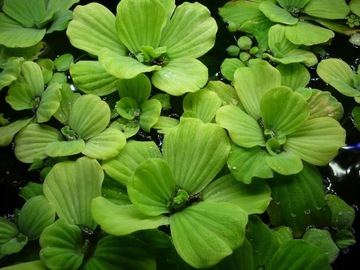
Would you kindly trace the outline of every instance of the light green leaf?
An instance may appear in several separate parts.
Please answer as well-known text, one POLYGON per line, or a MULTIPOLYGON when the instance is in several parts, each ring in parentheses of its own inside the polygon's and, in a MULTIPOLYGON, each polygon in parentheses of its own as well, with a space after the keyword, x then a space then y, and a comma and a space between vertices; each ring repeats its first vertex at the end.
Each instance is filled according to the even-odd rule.
POLYGON ((332 31, 322 27, 305 22, 299 22, 295 25, 291 26, 286 26, 285 33, 286 37, 293 43, 299 45, 304 45, 308 46, 325 43, 334 37, 335 33, 332 31))
POLYGON ((272 21, 278 23, 289 25, 293 25, 297 23, 298 22, 298 18, 292 16, 287 10, 280 7, 274 3, 273 3, 269 1, 263 1, 259 6, 259 10, 261 10, 265 15, 268 18, 272 21))
POLYGON ((46 125, 33 124, 29 124, 19 131, 15 138, 15 148, 14 152, 18 160, 19 160, 25 163, 33 163, 35 159, 43 159, 47 157, 47 155, 45 152, 46 146, 50 143, 62 140, 62 134, 56 129, 50 126, 46 125))
POLYGON ((205 123, 211 122, 214 118, 217 111, 221 105, 221 100, 215 92, 207 90, 200 90, 193 93, 190 93, 186 95, 183 101, 183 108, 184 112, 192 112, 200 119, 205 123))
POLYGON ((332 96, 330 92, 316 89, 311 89, 311 96, 308 100, 309 107, 310 113, 310 118, 313 118, 326 116, 331 117, 340 122, 344 114, 344 109, 342 104, 333 96, 332 96))
POLYGON ((154 86, 163 91, 171 95, 178 96, 182 95, 188 92, 194 92, 205 86, 208 80, 208 69, 203 63, 196 59, 183 57, 185 58, 179 58, 173 59, 165 66, 162 69, 158 70, 152 75, 151 80, 154 86))
POLYGON ((40 66, 38 65, 34 62, 29 61, 25 61, 22 65, 22 73, 24 80, 25 83, 28 84, 34 97, 41 97, 41 96, 44 91, 44 81, 42 72, 40 66))
POLYGON ((119 79, 115 77, 106 72, 106 70, 102 67, 98 61, 80 61, 70 65, 70 73, 75 84, 78 89, 85 93, 90 94, 94 94, 100 96, 108 95, 116 91, 117 89, 116 85, 119 79))
MULTIPOLYGON (((19 77, 21 70, 21 66, 24 59, 25 58, 19 57, 18 57, 11 59, 7 60, 7 63, 3 66, 0 69, 2 69, 0 73, 0 91, 6 86, 8 86, 19 77)), ((0 55, 2 54, 0 51, 0 55)))
POLYGON ((145 0, 141 1, 133 0, 126 0, 119 3, 117 7, 116 24, 116 32, 120 39, 133 54, 136 54, 141 51, 142 46, 150 46, 155 49, 159 46, 162 32, 168 18, 168 13, 164 6, 159 1, 153 0, 145 0))
POLYGON ((77 226, 60 219, 56 222, 45 229, 42 234, 39 241, 41 248, 39 255, 41 259, 48 268, 53 269, 78 269, 83 261, 87 247, 82 235, 81 229, 77 226))
POLYGON ((52 224, 55 220, 55 215, 56 215, 54 207, 49 203, 43 195, 39 195, 29 199, 25 203, 20 210, 20 214, 18 218, 18 224, 20 231, 26 235, 30 241, 39 238, 43 230, 48 226, 52 224))
POLYGON ((19 263, 9 266, 3 267, 2 270, 21 270, 25 269, 32 270, 47 270, 47 268, 41 260, 34 260, 36 261, 31 261, 23 263, 19 263))
POLYGON ((287 136, 286 142, 284 145, 284 149, 297 155, 303 160, 315 165, 322 166, 326 165, 332 159, 337 155, 339 149, 345 145, 345 131, 337 121, 329 117, 320 117, 307 120, 302 127, 301 127, 295 132, 287 136))
POLYGON ((95 220, 101 227, 104 231, 110 234, 115 235, 125 235, 141 230, 151 229, 155 229, 160 226, 169 224, 169 217, 163 215, 155 216, 150 216, 146 215, 140 211, 132 204, 126 205, 117 205, 102 197, 98 197, 93 200, 91 209, 95 220))
POLYGON ((217 29, 216 21, 212 18, 209 10, 202 4, 196 2, 194 3, 184 3, 177 7, 173 15, 163 31, 160 44, 162 46, 166 46, 167 50, 167 55, 171 58, 169 59, 184 57, 197 58, 203 55, 207 52, 214 46, 217 29))
POLYGON ((179 124, 179 120, 175 118, 164 116, 160 116, 158 120, 152 127, 152 128, 157 130, 158 134, 159 133, 165 134, 167 131, 168 130, 178 125, 179 124))
MULTIPOLYGON (((33 109, 35 105, 35 100, 36 96, 32 93, 32 90, 30 86, 24 83, 16 83, 9 88, 7 95, 5 98, 6 102, 15 110, 26 110, 33 109)), ((40 102, 40 96, 37 96, 37 97, 40 102)))
POLYGON ((312 0, 278 0, 275 2, 278 2, 282 7, 286 9, 293 8, 300 9, 304 8, 307 3, 312 0))
POLYGON ((303 240, 296 239, 287 242, 279 248, 273 257, 269 265, 269 270, 287 270, 293 268, 295 260, 297 269, 319 269, 328 270, 332 269, 328 261, 327 256, 323 252, 313 245, 308 243, 303 240))
POLYGON ((239 97, 247 113, 256 120, 261 118, 260 105, 260 100, 263 93, 270 89, 281 85, 281 76, 279 71, 275 68, 271 66, 267 61, 261 61, 249 67, 238 68, 234 75, 234 79, 233 83, 239 97))
POLYGON ((137 103, 139 105, 143 104, 149 97, 151 92, 151 82, 149 78, 144 74, 140 74, 135 77, 131 79, 123 79, 119 80, 117 85, 119 94, 121 98, 125 97, 129 97, 134 99, 137 103))
POLYGON ((236 58, 226 58, 222 63, 220 69, 221 67, 221 72, 228 81, 233 81, 234 77, 235 70, 240 67, 244 67, 245 66, 241 60, 236 58))
POLYGON ((202 199, 206 202, 222 203, 220 202, 232 203, 242 208, 248 215, 255 214, 260 214, 264 212, 268 206, 271 200, 270 193, 271 195, 271 190, 265 181, 258 179, 254 181, 250 184, 245 184, 235 180, 234 176, 231 174, 227 174, 209 184, 202 192, 202 199))
POLYGON ((295 90, 302 87, 306 87, 310 81, 310 73, 307 68, 300 64, 294 63, 292 64, 280 64, 275 67, 280 71, 281 75, 281 85, 287 86, 292 89, 295 90))
POLYGON ((140 125, 143 130, 150 133, 150 129, 158 122, 160 116, 161 110, 161 102, 155 99, 151 99, 146 101, 140 106, 141 110, 140 119, 140 125))
POLYGON ((98 3, 91 3, 84 6, 78 5, 74 10, 73 17, 68 26, 66 33, 72 45, 77 48, 84 50, 93 55, 99 56, 101 48, 108 48, 120 55, 125 55, 127 49, 118 38, 115 28, 115 17, 113 13, 104 6, 98 3))
POLYGON ((18 226, 13 222, 3 217, 0 217, 0 225, 1 223, 0 230, 0 249, 2 245, 10 241, 11 239, 16 237, 20 232, 18 226))
POLYGON ((169 204, 175 192, 175 183, 173 175, 169 166, 163 159, 153 158, 144 161, 135 170, 132 178, 128 183, 128 195, 133 204, 143 213, 150 216, 157 216, 163 214, 169 213, 169 204))
POLYGON ((302 126, 309 116, 309 112, 308 105, 304 97, 298 93, 295 92, 291 89, 285 86, 280 86, 270 90, 263 94, 261 98, 260 106, 264 128, 273 133, 275 138, 290 134, 302 126))
POLYGON ((62 31, 66 29, 68 25, 68 23, 72 18, 72 11, 70 10, 64 10, 66 11, 58 12, 54 13, 53 17, 52 18, 52 23, 48 30, 47 28, 46 34, 49 34, 54 32, 55 31, 62 31))
POLYGON ((41 123, 49 121, 53 114, 59 109, 61 100, 61 90, 62 85, 58 83, 52 83, 46 89, 41 97, 41 100, 38 108, 36 112, 36 116, 38 124, 39 123, 41 123))
POLYGON ((262 178, 273 178, 273 173, 271 169, 267 164, 265 159, 266 155, 266 151, 262 150, 260 147, 246 148, 238 147, 234 145, 231 149, 227 163, 229 169, 231 173, 235 178, 238 181, 242 182, 246 184, 250 184, 253 178, 257 177, 262 178))
POLYGON ((65 83, 63 83, 61 89, 60 88, 61 94, 61 99, 60 106, 57 111, 53 115, 58 121, 65 125, 67 125, 71 110, 75 100, 82 94, 74 92, 71 88, 69 84, 65 83))
POLYGON ((352 12, 358 16, 360 16, 360 1, 358 0, 352 0, 349 2, 349 6, 351 10, 351 12, 352 12))
MULTIPOLYGON (((35 45, 40 42, 45 35, 47 29, 26 28, 16 21, 10 18, 4 13, 0 13, 0 44, 1 44, 7 47, 14 48, 19 47, 23 48, 28 47, 35 45)), ((24 5, 19 5, 22 6, 24 5)))
POLYGON ((121 150, 126 144, 126 139, 124 133, 116 129, 112 128, 107 128, 102 132, 89 139, 86 143, 85 149, 81 150, 83 154, 91 158, 102 160, 110 159, 118 155, 121 150))
POLYGON ((301 158, 295 154, 289 152, 283 151, 280 153, 275 154, 277 155, 266 155, 265 159, 268 166, 275 171, 281 174, 285 175, 289 175, 299 173, 303 168, 303 164, 301 158))
POLYGON ((34 118, 25 118, 27 119, 23 119, 17 120, 7 125, 3 126, 0 127, 0 146, 4 146, 8 145, 12 142, 13 138, 15 135, 17 133, 24 127, 30 123, 33 119, 34 118))
POLYGON ((222 203, 200 202, 170 216, 170 228, 173 241, 176 250, 182 259, 192 266, 198 268, 205 268, 216 264, 221 260, 231 254, 237 248, 241 245, 245 237, 245 227, 247 223, 247 213, 240 208, 230 203, 222 203))
POLYGON ((103 162, 102 166, 105 172, 112 178, 116 181, 126 186, 135 169, 139 166, 141 162, 150 158, 160 158, 161 154, 159 149, 153 141, 148 142, 136 141, 132 140, 127 142, 125 146, 117 157, 103 162))
POLYGON ((226 129, 229 133, 230 138, 234 141, 237 145, 245 147, 252 147, 257 145, 261 146, 265 146, 265 143, 263 131, 258 122, 242 110, 236 106, 232 105, 225 105, 218 109, 216 116, 216 122, 222 127, 226 129))
POLYGON ((104 177, 104 173, 100 165, 96 160, 85 157, 81 157, 75 161, 66 161, 56 164, 46 176, 43 186, 44 195, 54 207, 60 219, 64 219, 68 224, 84 225, 91 229, 95 228, 96 224, 93 219, 90 207, 92 199, 101 195, 101 187, 104 177))
POLYGON ((209 81, 205 88, 204 89, 212 91, 216 93, 220 98, 223 106, 224 105, 231 105, 229 104, 240 106, 238 107, 242 108, 241 104, 234 88, 230 85, 219 80, 217 81, 209 81))
POLYGON ((85 144, 84 140, 80 139, 79 140, 69 141, 58 141, 50 143, 46 146, 45 151, 46 155, 51 156, 49 157, 69 156, 75 155, 81 153, 85 148, 85 144))
POLYGON ((228 156, 230 148, 230 144, 226 132, 218 125, 209 123, 205 124, 200 120, 192 118, 183 118, 178 126, 168 130, 163 141, 163 154, 164 158, 168 163, 170 167, 177 185, 191 194, 196 194, 211 182, 224 165, 228 156))
POLYGON ((307 14, 311 16, 333 20, 338 19, 343 19, 347 16, 350 11, 349 7, 345 1, 333 0, 315 0, 317 1, 312 0, 305 6, 304 11, 307 14))
POLYGON ((81 0, 48 0, 49 3, 47 7, 47 11, 50 13, 67 10, 71 8, 74 4, 79 2, 81 0))
POLYGON ((109 106, 106 102, 101 100, 98 96, 90 94, 80 96, 76 101, 75 101, 70 114, 69 119, 69 125, 82 139, 87 140, 103 131, 107 126, 110 120, 110 116, 111 114, 109 106))
POLYGON ((161 66, 155 65, 148 66, 129 56, 125 56, 106 48, 103 48, 99 53, 99 59, 100 63, 105 69, 108 73, 118 78, 123 79, 130 79, 135 77, 140 74, 157 70, 161 69, 161 66))
POLYGON ((140 109, 138 103, 133 98, 129 97, 122 97, 116 104, 116 110, 119 115, 124 118, 128 120, 133 120, 138 118, 140 114, 140 109))
POLYGON ((320 78, 325 82, 332 86, 341 93, 346 96, 355 97, 360 95, 360 89, 357 89, 354 84, 355 73, 351 68, 344 60, 335 58, 331 58, 329 59, 325 59, 320 62, 317 67, 316 71, 320 78))

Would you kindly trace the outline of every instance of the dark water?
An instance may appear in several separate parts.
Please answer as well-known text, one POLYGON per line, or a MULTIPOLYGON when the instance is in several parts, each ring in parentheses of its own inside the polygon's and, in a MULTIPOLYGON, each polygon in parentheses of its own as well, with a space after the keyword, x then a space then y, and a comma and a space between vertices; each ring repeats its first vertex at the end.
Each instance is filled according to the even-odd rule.
MULTIPOLYGON (((341 150, 338 156, 327 166, 320 168, 324 178, 324 188, 333 193, 338 195, 356 210, 357 216, 353 228, 358 244, 343 252, 333 265, 333 269, 338 270, 348 270, 357 269, 358 256, 360 253, 360 220, 359 216, 360 198, 360 149, 341 150)), ((24 202, 18 195, 18 191, 29 181, 42 182, 37 172, 28 172, 29 165, 17 161, 13 153, 12 145, 6 147, 0 147, 0 196, 1 200, 0 215, 10 217, 14 212, 14 208, 21 208, 24 202)), ((201 0, 200 2, 206 5, 210 8, 213 15, 219 22, 219 29, 217 42, 214 48, 204 60, 204 62, 209 63, 210 74, 213 74, 212 78, 216 78, 219 71, 219 67, 222 61, 226 56, 224 49, 229 45, 234 43, 233 37, 226 32, 224 26, 216 13, 218 8, 227 2, 223 0, 209 1, 201 0)), ((347 98, 342 96, 333 89, 325 85, 315 77, 314 73, 312 86, 321 89, 332 92, 343 104, 345 111, 344 117, 342 123, 347 132, 347 145, 354 145, 360 142, 360 132, 354 127, 351 115, 351 111, 355 104, 352 98, 347 98)), ((338 36, 326 49, 329 56, 341 58, 354 67, 360 63, 360 49, 348 43, 348 37, 338 36)), ((49 58, 67 52, 73 52, 76 58, 82 56, 82 53, 73 49, 69 43, 64 33, 56 33, 47 37, 50 47, 49 58)), ((5 90, 0 93, 0 112, 5 112, 9 106, 4 102, 5 90)), ((117 0, 104 0, 99 2, 105 4, 115 13, 117 0)), ((175 100, 175 107, 182 103, 175 100)), ((82 1, 82 5, 91 1, 82 1)), ((176 1, 179 4, 183 1, 176 1)))

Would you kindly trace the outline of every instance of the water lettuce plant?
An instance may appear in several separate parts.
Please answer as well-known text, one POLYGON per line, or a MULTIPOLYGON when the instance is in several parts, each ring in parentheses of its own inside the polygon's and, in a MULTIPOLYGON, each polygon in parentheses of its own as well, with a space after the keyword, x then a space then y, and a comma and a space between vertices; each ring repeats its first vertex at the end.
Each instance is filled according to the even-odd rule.
POLYGON ((0 5, 0 157, 13 153, 13 163, 26 168, 32 176, 25 180, 18 193, 20 204, 0 217, 0 267, 5 270, 88 269, 181 270, 204 269, 216 270, 261 269, 331 269, 341 254, 356 244, 356 207, 329 188, 327 168, 333 169, 335 160, 341 155, 358 148, 358 144, 347 145, 354 133, 348 133, 347 120, 349 116, 360 131, 359 75, 353 64, 327 52, 339 35, 349 37, 354 45, 359 33, 359 1, 329 0, 184 1, 164 0, 81 1, 73 0, 3 0, 0 5))

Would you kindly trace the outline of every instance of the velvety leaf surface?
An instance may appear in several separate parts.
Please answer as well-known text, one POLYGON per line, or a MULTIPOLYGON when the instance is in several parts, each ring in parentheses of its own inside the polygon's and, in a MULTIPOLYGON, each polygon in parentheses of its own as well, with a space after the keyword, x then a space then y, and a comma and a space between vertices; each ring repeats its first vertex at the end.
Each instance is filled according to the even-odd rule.
POLYGON ((18 225, 21 232, 23 233, 31 240, 37 239, 45 228, 50 225, 55 221, 55 215, 56 215, 54 207, 53 207, 42 194, 38 196, 34 197, 25 202, 25 203, 21 209, 20 214, 18 218, 18 225))
POLYGON ((80 98, 80 93, 76 93, 72 91, 69 84, 62 84, 62 86, 60 90, 61 92, 61 99, 60 106, 53 116, 60 122, 65 125, 69 122, 68 121, 72 107, 75 101, 79 96, 80 98))
POLYGON ((299 64, 293 63, 295 64, 278 64, 276 68, 280 71, 281 75, 281 85, 287 86, 292 89, 295 90, 298 88, 302 87, 306 87, 307 85, 310 81, 310 74, 307 68, 300 64, 299 64))
POLYGON ((201 120, 190 118, 183 118, 177 127, 170 129, 165 136, 163 143, 163 153, 164 159, 168 162, 174 177, 176 184, 190 193, 194 194, 200 191, 211 182, 225 164, 230 148, 230 144, 224 130, 216 124, 203 124, 201 120))
POLYGON ((103 131, 107 126, 110 120, 110 109, 107 103, 101 100, 98 96, 90 94, 80 96, 76 101, 75 101, 70 114, 69 119, 69 125, 82 139, 87 140, 103 131))
POLYGON ((117 85, 120 98, 127 97, 134 99, 137 103, 139 105, 143 104, 149 97, 151 92, 151 82, 149 78, 144 74, 139 74, 139 75, 131 79, 125 79, 119 80, 117 85))
POLYGON ((144 131, 149 132, 150 132, 151 128, 158 122, 161 112, 161 102, 155 99, 151 99, 146 101, 140 106, 141 110, 140 121, 139 121, 141 126, 144 131))
POLYGON ((344 19, 348 14, 350 10, 349 6, 343 1, 331 0, 317 0, 315 1, 309 1, 309 3, 305 6, 304 11, 307 14, 316 17, 335 20, 333 19, 344 19))
POLYGON ((120 39, 131 52, 135 54, 141 51, 141 46, 150 46, 155 49, 159 46, 162 31, 167 21, 167 11, 163 5, 159 1, 149 0, 145 0, 140 2, 136 0, 126 0, 119 3, 117 7, 116 24, 116 31, 120 39))
POLYGON ((82 92, 89 94, 94 94, 100 96, 111 94, 117 90, 116 83, 117 85, 118 78, 115 77, 106 72, 106 70, 102 67, 98 61, 80 61, 75 63, 71 64, 70 69, 70 73, 75 84, 82 92))
POLYGON ((62 136, 60 132, 56 129, 48 125, 30 124, 25 127, 18 132, 15 138, 15 151, 16 158, 25 163, 32 163, 36 159, 43 159, 47 157, 45 150, 49 143, 56 142, 62 140, 62 136))
POLYGON ((4 146, 9 145, 12 141, 16 133, 20 132, 19 131, 33 120, 33 118, 25 118, 27 119, 23 119, 17 120, 7 125, 3 126, 0 127, 0 146, 4 146))
POLYGON ((232 81, 233 81, 234 77, 235 70, 240 67, 244 67, 244 66, 243 62, 239 59, 235 58, 225 58, 221 65, 221 72, 227 80, 232 81))
MULTIPOLYGON (((6 102, 15 110, 29 110, 34 108, 35 97, 32 91, 30 86, 24 83, 17 83, 15 84, 9 88, 7 96, 5 98, 6 102)), ((40 98, 42 96, 40 95, 36 97, 40 98)))
POLYGON ((56 164, 48 174, 44 182, 43 187, 44 194, 49 201, 54 205, 58 216, 70 224, 79 224, 87 226, 92 229, 96 228, 96 224, 93 219, 90 207, 92 199, 101 195, 101 186, 104 176, 103 170, 102 170, 100 165, 96 160, 83 157, 73 161, 67 161, 56 164))
POLYGON ((1 268, 4 270, 21 270, 25 269, 32 270, 46 270, 48 269, 41 260, 37 260, 28 262, 22 263, 21 263, 1 268))
POLYGON ((247 113, 255 119, 261 118, 260 105, 260 100, 263 93, 270 89, 281 85, 281 76, 279 71, 271 66, 268 62, 262 61, 249 67, 238 68, 235 73, 234 78, 234 86, 241 101, 247 113))
POLYGON ((117 205, 102 197, 98 197, 93 200, 91 209, 93 216, 95 220, 101 227, 104 231, 110 234, 115 235, 125 235, 141 230, 151 229, 155 229, 160 226, 169 224, 169 218, 163 215, 155 216, 150 216, 146 215, 140 211, 132 204, 126 205, 117 205))
POLYGON ((165 66, 162 69, 158 70, 152 75, 151 80, 154 86, 167 93, 174 96, 179 96, 185 93, 190 92, 194 92, 205 86, 208 80, 208 69, 203 63, 196 59, 185 57, 173 59, 165 66))
MULTIPOLYGON (((3 217, 0 217, 0 225, 1 223, 0 230, 0 247, 4 244, 11 240, 13 238, 17 236, 20 231, 19 232, 18 226, 14 223, 3 217)), ((1 250, 1 252, 0 255, 2 252, 1 250)))
POLYGON ((36 112, 37 122, 41 123, 49 121, 53 114, 57 111, 60 106, 61 98, 61 92, 60 90, 62 86, 58 83, 51 83, 44 92, 41 97, 41 100, 36 112))
POLYGON ((174 245, 180 256, 189 264, 197 268, 203 268, 211 266, 217 263, 224 258, 232 253, 234 249, 240 246, 244 240, 245 234, 245 228, 247 221, 247 214, 241 208, 229 203, 200 202, 172 215, 170 218, 170 225, 171 233, 174 245))
POLYGON ((269 187, 265 181, 259 179, 254 181, 250 184, 245 184, 235 180, 232 174, 227 174, 209 184, 202 192, 202 197, 205 202, 220 202, 233 203, 238 206, 242 208, 248 215, 258 213, 256 214, 262 213, 265 211, 271 199, 270 195, 271 191, 269 187))
POLYGON ((83 249, 85 244, 82 236, 80 228, 76 225, 70 224, 63 220, 59 220, 46 228, 43 232, 41 236, 39 241, 41 248, 40 253, 40 257, 47 267, 51 269, 78 269, 82 263, 85 254, 83 249))
POLYGON ((143 213, 150 216, 155 216, 167 213, 169 212, 168 205, 175 192, 175 182, 169 165, 163 159, 153 158, 144 161, 135 170, 132 178, 128 183, 128 194, 133 204, 143 213))
POLYGON ((277 0, 278 4, 279 4, 284 8, 298 8, 300 9, 305 7, 307 3, 311 1, 312 0, 277 0))
POLYGON ((338 121, 340 121, 342 118, 344 114, 344 108, 343 106, 330 92, 326 91, 313 89, 311 97, 308 100, 309 107, 310 113, 310 118, 324 117, 325 116, 331 117, 338 121))
POLYGON ((79 140, 69 141, 58 141, 49 143, 46 147, 45 150, 46 155, 51 156, 49 157, 69 156, 75 155, 81 153, 85 148, 85 144, 84 140, 80 139, 79 140))
POLYGON ((226 105, 218 109, 216 116, 216 122, 222 127, 226 129, 229 133, 230 138, 238 145, 244 147, 251 147, 259 145, 260 146, 265 146, 265 143, 263 131, 257 121, 245 112, 238 107, 233 105, 226 105))
POLYGON ((115 29, 115 15, 104 6, 98 3, 91 3, 84 6, 80 5, 76 6, 73 13, 73 18, 69 24, 66 32, 72 45, 77 48, 84 50, 93 55, 98 56, 102 48, 108 48, 114 51, 120 55, 125 55, 126 51, 126 47, 121 43, 117 36, 115 29))
POLYGON ((280 7, 274 3, 273 3, 269 1, 262 1, 264 2, 260 3, 259 8, 265 15, 267 17, 272 21, 278 23, 289 25, 293 25, 297 23, 298 22, 298 18, 292 16, 287 10, 280 7))
POLYGON ((34 97, 41 97, 42 94, 44 90, 44 84, 43 75, 39 65, 38 65, 34 62, 29 61, 25 61, 22 65, 22 73, 24 80, 24 82, 30 86, 31 90, 32 93, 34 97))
POLYGON ((160 158, 161 154, 159 149, 154 142, 139 142, 141 141, 129 140, 118 156, 112 159, 103 162, 102 167, 108 175, 116 181, 126 186, 135 169, 140 165, 140 163, 150 158, 160 158))
POLYGON ((287 175, 299 173, 303 168, 303 164, 302 161, 299 156, 296 155, 292 153, 284 151, 281 152, 274 155, 269 154, 265 156, 265 159, 268 166, 276 172, 281 173, 279 174, 287 175))
POLYGON ((207 52, 214 46, 217 29, 216 21, 211 17, 210 12, 205 6, 198 3, 188 3, 186 2, 177 7, 169 22, 165 27, 162 34, 160 45, 162 46, 166 46, 167 50, 167 55, 171 58, 169 59, 184 57, 197 58, 203 55, 207 52))
POLYGON ((294 153, 306 161, 312 164, 322 166, 328 164, 329 161, 337 155, 339 149, 343 146, 345 146, 345 131, 335 119, 328 117, 320 117, 307 120, 302 127, 301 127, 295 132, 287 136, 287 140, 284 146, 285 151, 288 151, 294 153))

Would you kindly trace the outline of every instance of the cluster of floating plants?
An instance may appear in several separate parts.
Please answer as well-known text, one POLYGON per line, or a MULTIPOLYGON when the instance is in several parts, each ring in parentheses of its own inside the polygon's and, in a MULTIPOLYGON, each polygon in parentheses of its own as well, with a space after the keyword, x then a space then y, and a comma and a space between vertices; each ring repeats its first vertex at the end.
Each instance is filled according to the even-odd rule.
MULTIPOLYGON (((28 170, 37 172, 41 181, 29 181, 18 193, 25 203, 11 215, 0 217, 0 266, 5 270, 94 269, 217 269, 226 270, 249 269, 330 269, 340 253, 355 244, 353 226, 356 210, 336 194, 326 192, 319 167, 328 165, 346 145, 346 131, 340 121, 345 117, 344 106, 331 92, 310 86, 313 73, 340 95, 352 98, 355 104, 360 103, 360 71, 341 59, 328 57, 325 50, 336 36, 347 36, 352 46, 360 46, 360 0, 249 0, 218 1, 217 14, 211 13, 205 2, 165 0, 121 0, 113 10, 106 6, 107 1, 87 3, 77 0, 0 0, 0 90, 6 107, 0 109, 0 147, 12 146, 17 160, 28 165, 28 170), (49 40, 55 32, 62 33, 72 50, 50 57, 49 40), (210 76, 211 57, 207 58, 216 43, 223 44, 222 51, 228 55, 217 63, 218 76, 210 76), (233 44, 226 44, 217 35, 221 31, 235 37, 233 44)), ((360 128, 360 106, 354 105, 351 109, 355 125, 360 128)))

